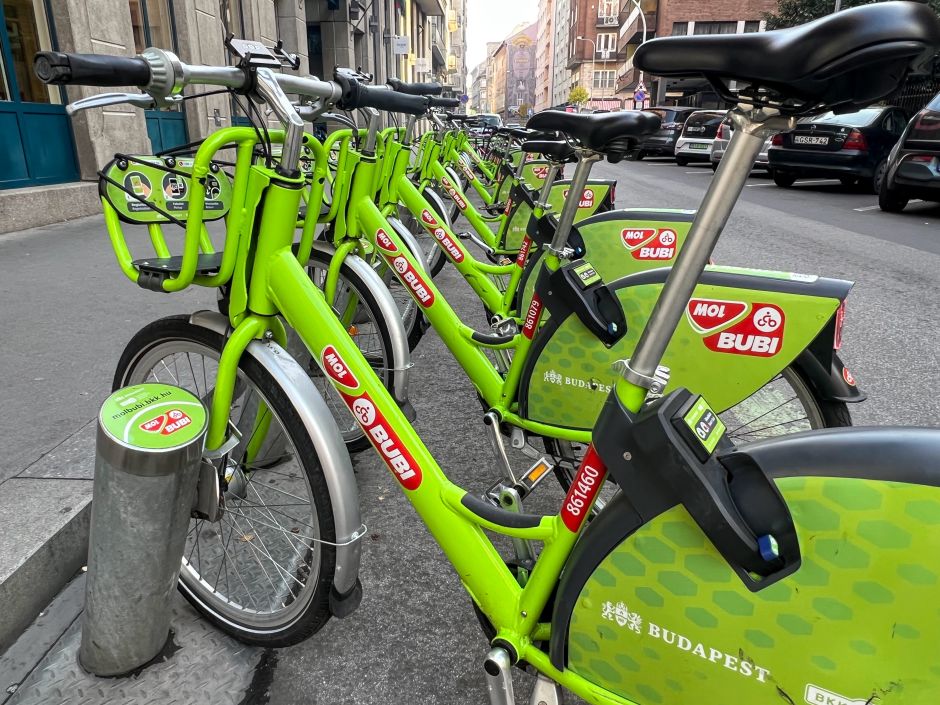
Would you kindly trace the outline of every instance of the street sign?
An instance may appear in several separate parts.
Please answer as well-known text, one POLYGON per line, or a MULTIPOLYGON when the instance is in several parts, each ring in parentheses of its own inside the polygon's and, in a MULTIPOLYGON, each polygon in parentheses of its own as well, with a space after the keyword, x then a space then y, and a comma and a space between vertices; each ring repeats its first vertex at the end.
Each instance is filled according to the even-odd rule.
POLYGON ((392 36, 392 50, 394 55, 401 55, 408 54, 408 36, 392 36))
POLYGON ((430 60, 426 57, 417 57, 415 61, 414 67, 416 72, 421 72, 425 73, 430 71, 430 60))
POLYGON ((461 103, 467 103, 469 100, 469 96, 465 94, 459 95, 459 99, 461 103))
POLYGON ((644 102, 646 98, 644 91, 637 89, 634 93, 634 101, 638 103, 644 102))

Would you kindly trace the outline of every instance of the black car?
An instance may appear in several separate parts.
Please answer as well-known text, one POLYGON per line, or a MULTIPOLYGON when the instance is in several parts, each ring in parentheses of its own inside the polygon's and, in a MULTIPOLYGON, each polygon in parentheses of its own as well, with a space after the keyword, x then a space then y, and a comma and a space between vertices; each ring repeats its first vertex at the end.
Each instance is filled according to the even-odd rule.
POLYGON ((940 93, 928 105, 911 120, 889 158, 886 173, 879 192, 879 204, 882 210, 889 212, 900 212, 912 198, 940 202, 940 93))
POLYGON ((661 118, 661 128, 656 132, 642 137, 633 155, 634 160, 639 160, 647 156, 675 156, 675 147, 686 120, 697 109, 693 108, 670 106, 646 108, 646 112, 656 113, 661 118))
POLYGON ((798 178, 837 178, 845 185, 861 184, 877 193, 886 170, 888 156, 904 130, 908 117, 900 108, 888 106, 867 108, 856 112, 841 114, 828 113, 800 119, 795 130, 774 136, 768 155, 770 170, 776 185, 789 188, 798 178))

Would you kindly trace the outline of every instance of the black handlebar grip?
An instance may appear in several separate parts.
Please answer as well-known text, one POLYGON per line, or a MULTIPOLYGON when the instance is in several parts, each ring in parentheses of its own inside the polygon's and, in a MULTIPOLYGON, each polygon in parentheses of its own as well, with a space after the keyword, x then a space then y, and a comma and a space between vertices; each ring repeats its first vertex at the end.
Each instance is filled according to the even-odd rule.
POLYGON ((438 83, 407 83, 395 78, 388 78, 387 83, 396 92, 412 95, 427 96, 435 96, 440 95, 443 89, 442 85, 438 83))
POLYGON ((151 70, 149 65, 143 58, 122 56, 90 54, 80 54, 46 51, 36 53, 34 60, 34 70, 37 76, 43 83, 58 85, 81 85, 107 87, 134 86, 143 87, 149 84, 151 77, 151 70))
POLYGON ((390 112, 404 113, 414 115, 423 115, 428 111, 427 98, 423 96, 417 96, 400 93, 384 88, 369 87, 362 85, 352 78, 334 72, 334 79, 343 88, 341 97, 336 106, 343 110, 351 110, 369 107, 390 112))
POLYGON ((458 99, 448 98, 427 97, 429 108, 455 108, 460 107, 460 102, 458 99))

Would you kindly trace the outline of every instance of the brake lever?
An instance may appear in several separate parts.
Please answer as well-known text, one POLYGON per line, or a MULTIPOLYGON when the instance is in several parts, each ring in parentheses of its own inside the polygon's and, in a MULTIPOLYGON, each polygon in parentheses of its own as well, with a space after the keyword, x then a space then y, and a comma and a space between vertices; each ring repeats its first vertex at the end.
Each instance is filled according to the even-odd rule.
MULTIPOLYGON (((67 115, 72 115, 82 110, 120 104, 129 104, 144 109, 151 109, 157 106, 155 99, 146 93, 101 93, 74 101, 66 106, 67 115)), ((175 103, 181 101, 181 96, 173 96, 163 99, 162 103, 175 103)))

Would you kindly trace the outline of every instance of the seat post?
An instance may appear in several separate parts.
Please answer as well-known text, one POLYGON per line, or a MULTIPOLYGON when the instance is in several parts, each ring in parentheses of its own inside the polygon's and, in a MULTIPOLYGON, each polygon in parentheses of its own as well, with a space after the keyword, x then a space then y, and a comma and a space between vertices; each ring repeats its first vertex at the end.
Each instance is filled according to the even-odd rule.
POLYGON ((567 197, 558 220, 558 224, 553 238, 548 249, 554 254, 559 256, 563 253, 579 204, 582 195, 594 163, 602 159, 603 155, 578 149, 579 159, 572 178, 567 197))
POLYGON ((537 205, 544 209, 548 209, 548 203, 552 187, 559 171, 559 166, 556 162, 549 160, 549 170, 543 183, 542 189, 539 195, 537 205))
POLYGON ((766 137, 775 132, 793 128, 793 118, 767 117, 756 112, 747 113, 735 108, 730 115, 736 126, 728 148, 723 157, 699 208, 682 249, 668 277, 624 373, 628 381, 649 389, 658 366, 731 212, 746 182, 754 162, 766 137))

